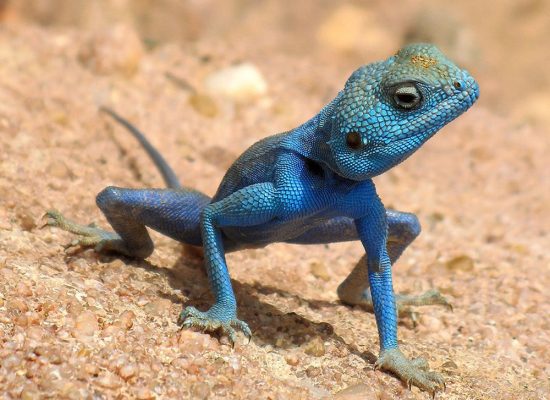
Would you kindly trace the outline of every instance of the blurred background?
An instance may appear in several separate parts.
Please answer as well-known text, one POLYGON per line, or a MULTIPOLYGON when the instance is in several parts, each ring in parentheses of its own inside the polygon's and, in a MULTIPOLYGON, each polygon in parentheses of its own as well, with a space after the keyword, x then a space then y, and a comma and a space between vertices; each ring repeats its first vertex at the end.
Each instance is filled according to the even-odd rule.
POLYGON ((185 47, 204 40, 214 44, 218 38, 237 58, 240 46, 248 46, 247 54, 255 53, 259 59, 279 52, 328 64, 341 72, 342 80, 358 65, 386 57, 406 42, 425 41, 437 44, 454 60, 471 71, 481 84, 481 104, 503 113, 512 113, 522 121, 549 124, 550 118, 550 0, 458 1, 417 0, 393 1, 371 0, 359 1, 309 0, 305 1, 253 0, 234 0, 226 1, 202 0, 0 0, 0 17, 3 21, 30 22, 52 28, 72 27, 92 33, 121 23, 135 30, 149 49, 171 41, 185 47), (254 36, 254 49, 250 50, 251 42, 242 38, 254 36))

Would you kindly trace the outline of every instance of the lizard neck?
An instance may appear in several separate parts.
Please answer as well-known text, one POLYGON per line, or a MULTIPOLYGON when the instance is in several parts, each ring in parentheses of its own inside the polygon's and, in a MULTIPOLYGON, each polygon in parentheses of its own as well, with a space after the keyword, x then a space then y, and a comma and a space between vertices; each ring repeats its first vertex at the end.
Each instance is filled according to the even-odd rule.
POLYGON ((338 170, 333 158, 332 151, 327 143, 330 139, 331 131, 333 127, 336 105, 341 95, 341 93, 327 105, 315 116, 303 124, 289 132, 285 140, 283 141, 282 146, 305 157, 318 163, 337 174, 338 170))

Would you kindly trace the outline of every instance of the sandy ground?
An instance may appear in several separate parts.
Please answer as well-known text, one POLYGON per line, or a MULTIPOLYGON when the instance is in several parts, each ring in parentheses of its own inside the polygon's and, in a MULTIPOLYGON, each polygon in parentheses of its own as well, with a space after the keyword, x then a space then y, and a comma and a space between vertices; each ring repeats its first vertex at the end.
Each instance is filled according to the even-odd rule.
POLYGON ((473 109, 447 127, 405 163, 375 180, 385 205, 418 214, 424 231, 395 266, 395 290, 415 294, 436 287, 454 303, 454 313, 438 307, 421 308, 418 327, 402 319, 399 332, 402 349, 410 356, 424 356, 447 380, 447 389, 438 399, 548 399, 550 391, 550 268, 550 172, 547 159, 550 152, 548 72, 536 67, 548 59, 541 14, 549 9, 547 2, 533 1, 520 7, 509 1, 482 14, 478 2, 466 2, 462 9, 405 1, 397 16, 387 3, 344 5, 326 2, 305 2, 286 9, 277 2, 226 2, 219 13, 210 13, 212 2, 180 8, 168 0, 152 5, 145 1, 98 1, 103 7, 83 12, 77 1, 18 2, 1 10, 0 41, 0 388, 1 398, 274 399, 427 399, 428 394, 408 389, 393 376, 372 370, 379 346, 373 314, 340 304, 334 291, 362 254, 360 243, 305 247, 282 245, 231 254, 227 258, 239 304, 239 316, 250 324, 254 334, 250 344, 242 337, 233 349, 225 339, 178 328, 175 322, 183 303, 206 309, 212 302, 199 252, 154 233, 156 252, 145 261, 63 250, 73 236, 57 229, 41 228, 43 211, 54 207, 77 221, 107 225, 95 203, 95 196, 104 186, 162 187, 161 178, 137 143, 96 108, 108 104, 142 128, 175 168, 183 183, 212 195, 231 160, 263 136, 292 128, 315 114, 342 86, 349 73, 361 64, 389 56, 406 40, 433 40, 479 77, 482 97, 473 109), (211 75, 242 61, 256 66, 268 88, 249 91, 237 100, 207 87, 211 75), (515 36, 502 26, 509 17, 515 36), (176 11, 184 24, 171 23, 176 11))

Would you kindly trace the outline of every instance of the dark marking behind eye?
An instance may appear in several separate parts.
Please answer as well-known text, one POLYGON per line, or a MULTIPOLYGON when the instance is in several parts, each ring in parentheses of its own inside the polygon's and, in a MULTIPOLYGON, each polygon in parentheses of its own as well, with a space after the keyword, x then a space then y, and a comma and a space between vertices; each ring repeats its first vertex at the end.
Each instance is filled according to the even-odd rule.
POLYGON ((357 132, 351 132, 347 134, 346 138, 346 142, 349 147, 354 150, 359 149, 362 145, 362 140, 361 135, 357 132))
POLYGON ((313 175, 318 176, 324 176, 324 174, 323 167, 317 162, 308 158, 307 160, 306 158, 306 167, 309 172, 313 175))
POLYGON ((315 161, 310 159, 306 159, 306 167, 311 174, 317 176, 324 176, 324 171, 322 167, 319 163, 315 161))

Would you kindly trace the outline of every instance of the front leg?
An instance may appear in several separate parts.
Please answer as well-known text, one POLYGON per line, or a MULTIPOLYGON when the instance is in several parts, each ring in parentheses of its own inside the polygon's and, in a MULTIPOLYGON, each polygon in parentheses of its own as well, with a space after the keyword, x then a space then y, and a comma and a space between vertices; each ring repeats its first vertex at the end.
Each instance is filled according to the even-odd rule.
POLYGON ((409 385, 414 385, 433 394, 444 387, 444 380, 439 374, 427 370, 426 361, 419 359, 410 361, 403 355, 398 346, 397 335, 397 314, 396 303, 392 283, 392 268, 386 245, 387 239, 387 228, 386 211, 375 190, 374 184, 371 183, 372 190, 366 200, 371 207, 367 215, 355 221, 359 236, 368 255, 367 260, 368 277, 371 289, 373 306, 378 329, 380 344, 380 355, 374 367, 392 372, 409 385))
POLYGON ((206 206, 201 217, 201 229, 207 274, 211 288, 215 298, 215 303, 208 311, 204 312, 199 311, 193 307, 188 307, 183 310, 179 319, 180 324, 185 327, 195 326, 207 331, 214 331, 218 329, 229 336, 230 341, 234 343, 236 336, 235 327, 243 331, 250 338, 251 332, 247 324, 237 318, 237 304, 226 263, 221 228, 229 226, 233 227, 258 225, 274 218, 276 211, 276 204, 273 185, 269 183, 262 183, 249 186, 238 191, 219 201, 206 206))

